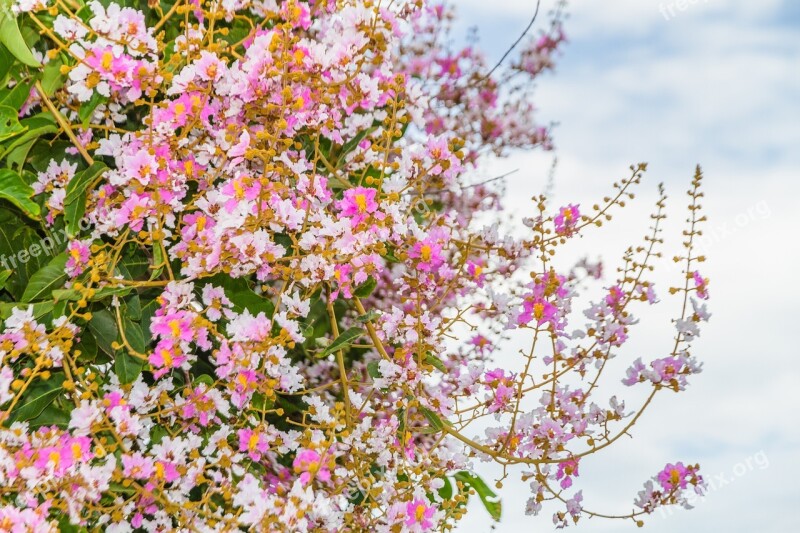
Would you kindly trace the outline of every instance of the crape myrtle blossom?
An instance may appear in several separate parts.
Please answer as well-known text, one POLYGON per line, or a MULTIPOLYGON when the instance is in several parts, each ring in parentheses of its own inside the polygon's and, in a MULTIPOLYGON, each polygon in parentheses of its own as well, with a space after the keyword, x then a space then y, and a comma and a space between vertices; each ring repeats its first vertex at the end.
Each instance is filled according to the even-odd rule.
MULTIPOLYGON (((675 347, 647 358, 623 352, 643 309, 659 301, 648 272, 661 251, 662 194, 645 244, 628 250, 618 271, 584 259, 571 269, 554 259, 564 244, 589 243, 591 232, 633 196, 646 168, 642 163, 615 186, 616 195, 596 207, 548 206, 544 196, 533 199, 522 236, 508 229, 499 181, 479 179, 484 154, 553 146, 548 127, 537 122, 530 87, 553 66, 565 40, 560 4, 546 30, 527 36, 507 62, 495 68, 474 45, 454 49, 447 38, 454 11, 436 2, 260 0, 138 6, 91 2, 78 11, 64 3, 11 2, 41 68, 15 48, 3 91, 27 127, 1 141, 15 145, 0 160, 21 196, 1 201, 2 251, 17 254, 61 231, 67 236, 52 257, 28 253, 30 261, 0 275, 0 530, 51 531, 72 527, 112 531, 430 531, 451 529, 464 518, 470 493, 497 519, 502 510, 494 484, 475 475, 476 461, 495 461, 530 484, 527 513, 550 512, 558 528, 595 515, 579 490, 592 456, 628 432, 641 411, 619 397, 603 397, 601 382, 618 380, 605 363, 613 357, 630 358, 625 384, 682 392, 702 365, 689 351, 707 312, 708 289, 693 247, 695 217, 683 255, 685 285, 668 291, 689 302, 675 319, 675 347), (531 347, 514 354, 506 350, 512 335, 527 335, 531 347)), ((644 489, 630 518, 685 501, 684 492, 702 485, 697 468, 671 462, 644 489)), ((698 170, 691 192, 695 216, 701 175, 698 170)))
POLYGON ((693 491, 697 494, 702 494, 706 487, 706 483, 698 473, 699 466, 695 465, 686 465, 679 462, 674 464, 667 464, 651 481, 647 481, 643 490, 639 492, 635 505, 645 513, 651 513, 657 508, 670 505, 680 505, 686 508, 691 508, 689 501, 689 492, 693 491))

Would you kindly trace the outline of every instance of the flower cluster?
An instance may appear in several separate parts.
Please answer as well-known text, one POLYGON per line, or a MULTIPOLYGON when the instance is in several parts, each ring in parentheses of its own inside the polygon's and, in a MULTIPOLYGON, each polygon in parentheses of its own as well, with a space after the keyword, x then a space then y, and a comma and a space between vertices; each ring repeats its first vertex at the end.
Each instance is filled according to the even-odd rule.
POLYGON ((698 465, 687 466, 679 462, 674 464, 667 464, 664 469, 655 476, 652 481, 647 482, 643 491, 638 494, 635 504, 645 512, 650 513, 660 507, 670 505, 680 505, 686 508, 690 508, 687 491, 691 490, 698 494, 702 494, 706 486, 702 477, 698 473, 698 465))
MULTIPOLYGON (((634 362, 624 383, 652 383, 646 403, 631 412, 619 397, 601 397, 599 384, 631 335, 637 306, 659 302, 648 275, 660 253, 663 190, 646 243, 626 252, 616 280, 604 280, 602 266, 585 260, 565 271, 553 259, 561 246, 601 225, 642 180, 646 165, 632 166, 630 176, 615 184, 616 195, 589 209, 570 204, 550 213, 547 197, 536 197, 524 236, 512 236, 502 216, 501 187, 472 179, 485 153, 552 145, 548 129, 535 124, 530 81, 550 70, 564 40, 561 8, 554 13, 549 30, 527 39, 507 65, 489 66, 475 46, 451 51, 446 37, 454 14, 435 2, 261 0, 142 3, 138 9, 106 2, 70 0, 55 2, 13 2, 11 14, 1 13, 9 65, 4 64, 0 101, 17 106, 0 133, 3 189, 0 214, 0 255, 27 259, 0 273, 0 530, 209 531, 428 531, 453 529, 475 496, 496 520, 502 511, 497 493, 475 473, 477 461, 497 461, 531 483, 530 514, 550 505, 559 528, 597 514, 584 508, 580 466, 629 431, 662 389, 682 391, 701 367, 689 350, 706 319, 709 280, 700 275, 694 250, 701 174, 692 183, 691 225, 683 256, 685 285, 669 290, 683 301, 673 349, 650 363, 634 362), (500 349, 514 334, 530 337, 529 349, 513 357, 500 349), (599 298, 583 300, 584 284, 598 286, 599 298)), ((661 505, 681 504, 683 491, 702 483, 696 468, 669 464, 638 500, 642 515, 661 505)))

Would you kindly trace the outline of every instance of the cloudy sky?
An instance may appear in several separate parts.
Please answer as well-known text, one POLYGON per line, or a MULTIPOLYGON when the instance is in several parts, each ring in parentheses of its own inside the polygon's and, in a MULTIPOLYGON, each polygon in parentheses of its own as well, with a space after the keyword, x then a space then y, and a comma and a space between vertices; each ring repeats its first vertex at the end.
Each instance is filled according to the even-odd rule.
MULTIPOLYGON (((641 484, 668 461, 700 462, 714 489, 694 510, 650 517, 645 532, 787 533, 800 530, 800 376, 796 329, 800 288, 795 277, 800 251, 796 213, 800 184, 800 2, 789 0, 705 0, 673 0, 572 0, 566 28, 570 41, 554 75, 541 79, 536 98, 543 121, 558 121, 555 203, 580 202, 588 206, 604 196, 633 162, 648 161, 651 168, 635 202, 607 227, 585 236, 570 253, 600 255, 611 263, 642 236, 658 182, 665 182, 670 198, 666 256, 678 252, 688 185, 695 165, 702 163, 706 176, 706 212, 710 219, 703 246, 709 257, 713 318, 694 347, 705 368, 683 395, 663 395, 633 431, 634 436, 580 465, 585 507, 609 513, 629 511, 641 484)), ((457 0, 463 27, 477 26, 491 62, 522 32, 533 11, 535 0, 457 0)), ((654 309, 647 309, 617 366, 619 373, 636 357, 662 357, 671 336, 669 320, 679 305, 664 290, 678 273, 668 260, 655 273, 664 301, 654 309)), ((488 176, 519 169, 508 181, 509 207, 522 214, 531 207, 525 199, 542 191, 553 155, 519 153, 490 164, 485 171, 488 176)), ((503 491, 504 517, 498 529, 505 532, 551 531, 550 514, 533 520, 523 514, 528 493, 523 483, 506 481, 503 491)), ((572 529, 587 532, 636 531, 635 524, 590 520, 572 529)), ((489 531, 492 522, 481 508, 474 507, 461 531, 489 531)), ((497 358, 503 366, 514 367, 514 347, 497 358)), ((489 478, 497 471, 487 467, 482 470, 489 478)))

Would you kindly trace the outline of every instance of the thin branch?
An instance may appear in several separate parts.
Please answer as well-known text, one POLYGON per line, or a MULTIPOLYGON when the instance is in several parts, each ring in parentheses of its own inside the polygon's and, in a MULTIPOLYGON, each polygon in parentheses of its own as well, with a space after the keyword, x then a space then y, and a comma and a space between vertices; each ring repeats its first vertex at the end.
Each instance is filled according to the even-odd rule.
POLYGON ((477 81, 476 84, 484 81, 490 78, 495 71, 500 67, 505 60, 526 36, 533 26, 538 16, 541 0, 537 0, 535 11, 528 25, 516 41, 508 48, 504 54, 491 70, 484 76, 477 81))

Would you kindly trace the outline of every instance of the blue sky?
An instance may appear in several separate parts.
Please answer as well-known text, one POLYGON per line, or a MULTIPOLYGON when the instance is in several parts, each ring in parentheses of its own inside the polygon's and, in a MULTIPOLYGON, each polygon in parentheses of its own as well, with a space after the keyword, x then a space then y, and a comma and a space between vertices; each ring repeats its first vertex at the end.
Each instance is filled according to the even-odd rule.
MULTIPOLYGON (((716 487, 695 510, 650 518, 644 532, 789 533, 800 530, 800 448, 798 348, 796 342, 798 284, 795 278, 800 252, 797 217, 800 190, 800 2, 785 0, 688 0, 685 11, 677 10, 677 0, 572 0, 566 28, 570 40, 554 74, 541 79, 535 97, 543 120, 558 121, 555 203, 579 202, 590 205, 608 192, 611 182, 623 176, 631 163, 648 160, 651 169, 636 201, 607 227, 584 238, 570 254, 601 255, 611 263, 642 234, 660 181, 665 182, 670 196, 666 256, 678 251, 685 194, 695 164, 702 163, 706 174, 706 211, 710 219, 703 246, 709 257, 713 318, 694 348, 706 366, 685 394, 663 397, 634 432, 634 438, 581 466, 586 507, 612 512, 626 512, 645 479, 669 461, 699 462, 716 487), (675 3, 674 16, 666 19, 659 8, 675 3)), ((456 0, 461 16, 460 32, 477 25, 490 62, 498 57, 526 25, 535 5, 534 0, 456 0)), ((655 273, 665 302, 645 313, 617 367, 620 374, 635 357, 659 358, 671 333, 669 319, 676 307, 664 290, 680 273, 666 260, 655 273)), ((520 168, 508 181, 508 207, 521 214, 531 207, 525 199, 542 191, 553 154, 516 153, 503 160, 490 161, 483 171, 487 177, 520 168)), ((532 520, 524 516, 525 484, 505 481, 503 532, 552 530, 549 515, 532 520)), ((639 531, 633 524, 592 520, 572 529, 581 532, 639 531)), ((488 531, 491 524, 481 509, 475 507, 461 531, 488 531)), ((512 354, 497 363, 514 368, 512 354)), ((491 466, 480 467, 488 478, 497 473, 491 466)), ((617 392, 612 382, 606 391, 617 392)))

